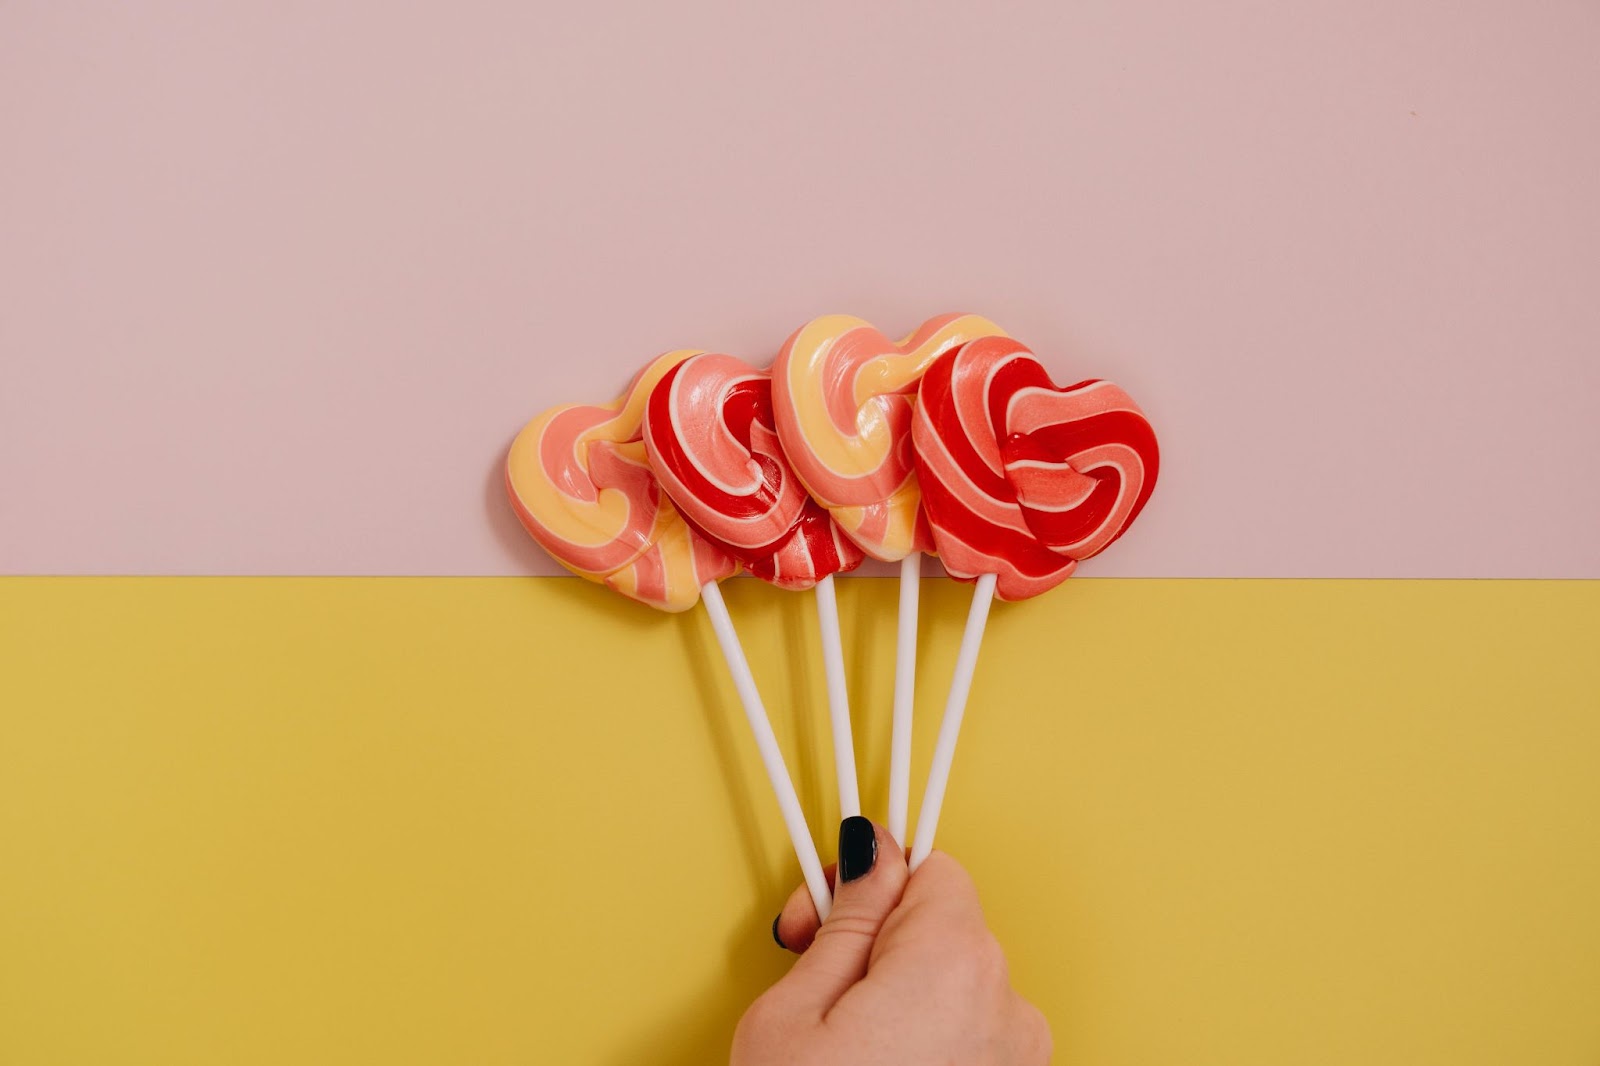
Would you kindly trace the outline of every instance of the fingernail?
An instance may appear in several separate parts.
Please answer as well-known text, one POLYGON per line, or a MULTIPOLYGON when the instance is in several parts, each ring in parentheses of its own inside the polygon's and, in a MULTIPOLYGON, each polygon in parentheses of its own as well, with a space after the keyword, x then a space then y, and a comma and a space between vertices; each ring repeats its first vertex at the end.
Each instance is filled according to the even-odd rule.
POLYGON ((870 873, 875 864, 877 853, 877 840, 874 826, 870 820, 861 816, 853 816, 841 822, 839 840, 839 877, 845 883, 851 882, 870 873))
POLYGON ((778 929, 779 923, 781 919, 781 911, 780 914, 773 919, 771 930, 773 939, 781 949, 788 950, 787 946, 782 940, 779 934, 778 929))

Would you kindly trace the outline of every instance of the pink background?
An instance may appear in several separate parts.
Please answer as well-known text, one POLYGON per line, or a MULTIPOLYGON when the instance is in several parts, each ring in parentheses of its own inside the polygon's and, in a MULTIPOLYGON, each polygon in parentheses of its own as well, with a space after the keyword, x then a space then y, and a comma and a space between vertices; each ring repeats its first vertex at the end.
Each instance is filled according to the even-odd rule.
POLYGON ((946 308, 985 312, 1031 343, 1062 378, 1102 374, 1125 384, 1155 418, 1166 451, 1162 485, 1136 530, 1085 574, 1600 577, 1600 9, 1591 2, 1129 2, 914 5, 692 3, 630 6, 507 3, 5 3, 0 12, 0 564, 4 572, 511 574, 552 570, 515 526, 494 482, 502 450, 525 419, 554 401, 609 398, 649 355, 682 344, 767 356, 793 327, 821 311, 850 310, 896 332, 946 308))

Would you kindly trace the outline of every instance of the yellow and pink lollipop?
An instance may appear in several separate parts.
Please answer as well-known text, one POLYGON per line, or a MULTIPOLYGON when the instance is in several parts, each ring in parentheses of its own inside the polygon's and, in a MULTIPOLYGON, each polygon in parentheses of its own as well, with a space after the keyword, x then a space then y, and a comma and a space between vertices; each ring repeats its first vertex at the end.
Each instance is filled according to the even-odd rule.
POLYGON ((659 357, 637 374, 620 400, 608 405, 561 405, 536 416, 515 438, 507 457, 506 482, 512 507, 526 530, 556 561, 574 573, 659 609, 675 612, 688 610, 699 600, 702 586, 736 574, 739 565, 727 554, 693 532, 661 492, 647 460, 639 430, 645 399, 662 376, 690 353, 676 351, 659 357))
POLYGON ((806 490, 868 556, 901 564, 897 657, 892 726, 888 828, 899 842, 906 841, 921 556, 935 545, 922 510, 911 439, 912 414, 921 377, 934 360, 972 339, 1006 335, 997 324, 974 314, 946 314, 930 319, 896 343, 861 318, 832 314, 811 320, 788 338, 771 368, 777 429, 786 456, 806 490))
POLYGON ((822 916, 829 912, 831 895, 797 795, 717 583, 739 571, 739 563, 725 550, 693 529, 663 492, 647 459, 641 428, 648 399, 655 386, 695 352, 673 351, 655 359, 635 377, 622 397, 608 405, 563 405, 540 414, 519 433, 507 454, 506 483, 512 506, 525 528, 557 561, 577 575, 601 583, 633 599, 667 611, 687 611, 697 600, 704 603, 739 695, 815 905, 822 916))

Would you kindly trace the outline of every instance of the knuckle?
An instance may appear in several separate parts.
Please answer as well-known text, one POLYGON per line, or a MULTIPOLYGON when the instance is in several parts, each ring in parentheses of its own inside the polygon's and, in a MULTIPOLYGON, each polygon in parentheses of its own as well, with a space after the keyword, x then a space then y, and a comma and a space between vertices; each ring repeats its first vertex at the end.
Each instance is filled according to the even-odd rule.
POLYGON ((975 887, 970 876, 964 867, 950 855, 941 851, 933 851, 918 870, 919 874, 943 895, 975 893, 975 887))
POLYGON ((1009 966, 1004 952, 998 940, 991 934, 986 933, 980 938, 974 954, 979 974, 987 982, 1009 987, 1009 966))
POLYGON ((968 999, 975 997, 991 1003, 1003 1002, 1010 988, 1008 964, 997 940, 985 930, 951 935, 942 946, 939 962, 942 981, 952 993, 968 999))
POLYGON ((756 998, 745 1011, 736 1028, 736 1038, 742 1037, 746 1041, 757 1040, 778 1027, 782 1020, 783 1014, 781 1006, 769 990, 756 998))
POLYGON ((973 936, 973 958, 984 973, 1005 973, 1005 954, 994 934, 986 930, 973 936))
POLYGON ((1005 982, 1009 975, 1004 953, 995 937, 985 930, 975 930, 957 938, 954 947, 961 971, 976 982, 982 983, 1005 982))
POLYGON ((1053 1054, 1053 1037, 1048 1021, 1040 1010, 1031 1003, 1018 997, 1017 1002, 1018 1006, 1019 1028, 1024 1037, 1024 1045, 1029 1055, 1028 1062, 1047 1063, 1053 1054))
POLYGON ((816 938, 816 943, 826 939, 831 942, 841 942, 849 940, 865 940, 869 942, 875 940, 882 926, 882 919, 867 915, 836 911, 821 927, 816 938))

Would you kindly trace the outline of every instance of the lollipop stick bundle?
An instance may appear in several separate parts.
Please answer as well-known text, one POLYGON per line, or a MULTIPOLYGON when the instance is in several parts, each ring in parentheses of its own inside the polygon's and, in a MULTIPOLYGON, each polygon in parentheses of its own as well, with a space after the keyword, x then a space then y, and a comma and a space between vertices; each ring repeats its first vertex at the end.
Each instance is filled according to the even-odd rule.
POLYGON ((913 869, 931 849, 992 597, 1017 601, 1051 589, 1127 529, 1150 495, 1159 465, 1155 436, 1142 412, 1119 387, 1096 379, 1058 390, 1032 354, 993 323, 973 315, 939 315, 896 343, 857 317, 835 315, 814 319, 790 336, 767 371, 731 356, 683 349, 650 362, 612 405, 557 407, 539 416, 518 435, 507 458, 507 485, 514 509, 532 536, 569 570, 657 608, 678 612, 705 603, 817 910, 825 917, 831 900, 808 826, 717 582, 743 569, 784 590, 812 590, 816 598, 841 809, 845 816, 861 813, 833 575, 855 569, 865 557, 901 563, 887 827, 906 842, 921 556, 936 551, 950 576, 974 583, 974 596, 941 725, 911 855, 913 869))

